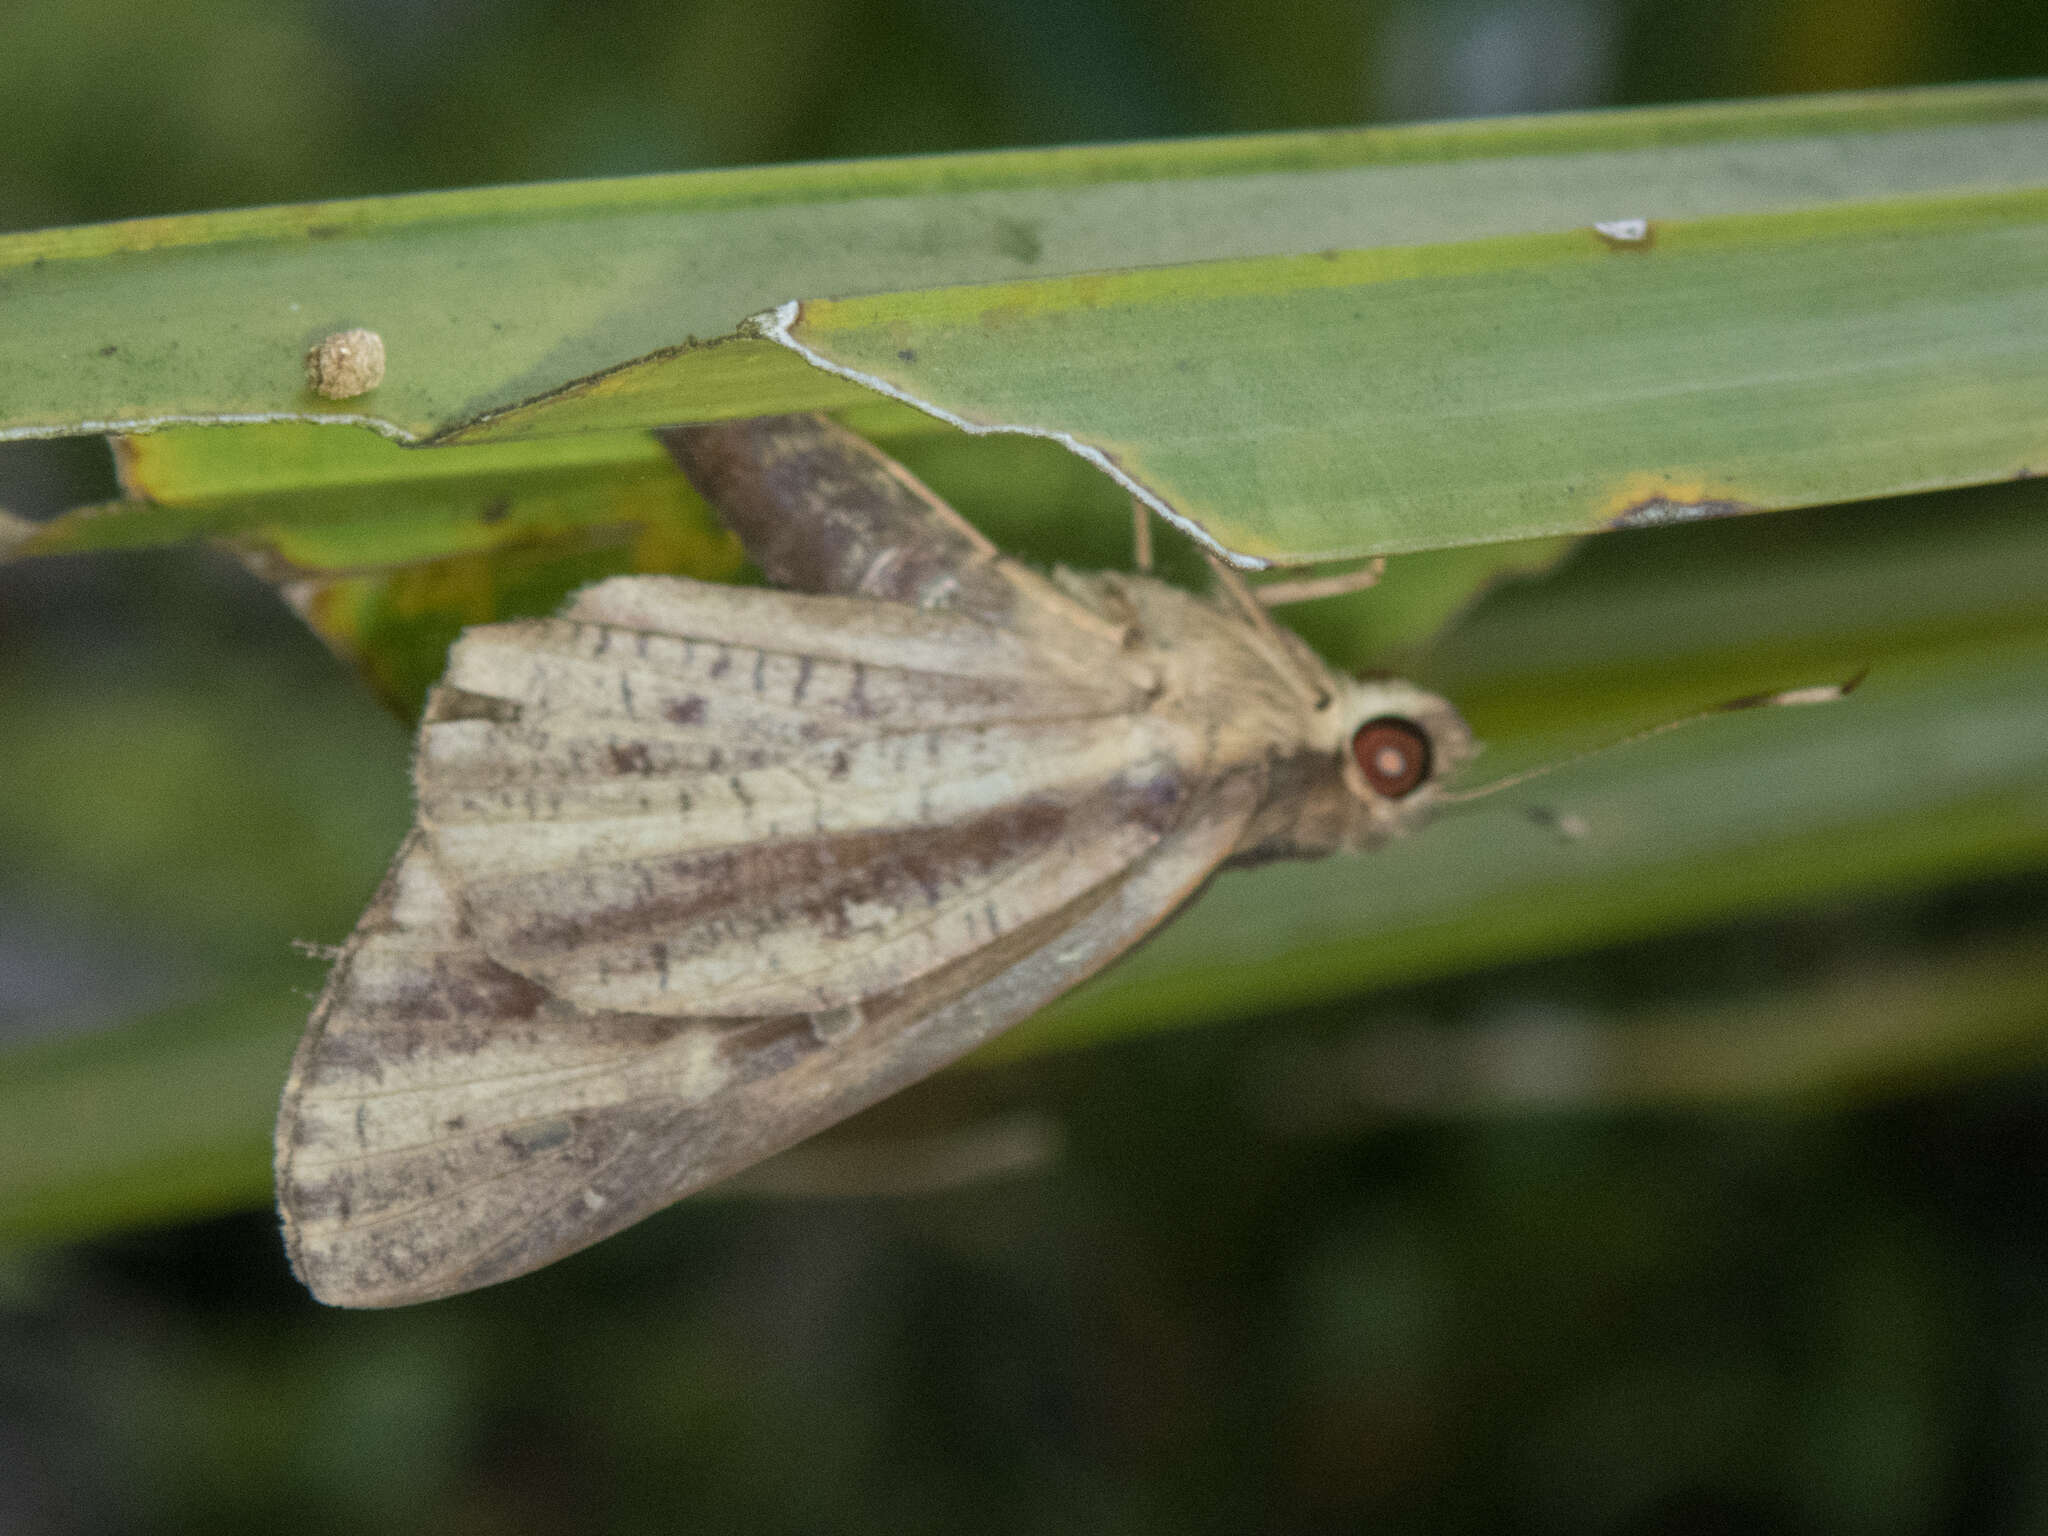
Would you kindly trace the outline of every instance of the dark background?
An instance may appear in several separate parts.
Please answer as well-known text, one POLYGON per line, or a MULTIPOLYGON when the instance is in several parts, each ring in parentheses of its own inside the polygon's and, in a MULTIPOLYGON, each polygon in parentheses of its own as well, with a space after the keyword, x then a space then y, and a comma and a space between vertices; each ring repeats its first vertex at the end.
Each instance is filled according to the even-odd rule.
MULTIPOLYGON (((940 1195, 859 1201, 699 1200, 525 1282, 390 1315, 323 1312, 289 1278, 267 1212, 0 1260, 0 1532, 1033 1531, 2019 1532, 2048 1528, 2048 1124, 2034 1067, 1814 1111, 1413 1113, 1306 1135, 1276 1132, 1252 1089, 1274 1044, 1364 1026, 1464 1029, 1534 1008, 1625 1010, 1791 978, 1854 944, 2004 930, 2048 916, 2042 875, 1850 903, 1024 1065, 979 1091, 1037 1108, 1065 1150, 1049 1170, 940 1195)), ((720 0, 600 5, 549 0, 29 0, 0 9, 0 230, 274 201, 791 159, 1254 130, 2048 73, 2048 19, 2037 0, 1195 0, 720 0)), ((285 904, 306 934, 343 933, 403 825, 403 738, 264 590, 224 559, 194 551, 0 569, 0 755, 44 765, 13 780, 95 828, 56 862, 18 804, 0 852, 0 1036, 89 1028, 178 996, 182 977, 236 963, 234 904, 285 904), (232 800, 236 741, 292 757, 250 801, 232 800), (98 745, 91 803, 62 807, 69 771, 98 745), (96 738, 69 724, 78 697, 98 698, 96 738)), ((34 516, 112 492, 103 446, 85 441, 0 449, 0 504, 34 516)))

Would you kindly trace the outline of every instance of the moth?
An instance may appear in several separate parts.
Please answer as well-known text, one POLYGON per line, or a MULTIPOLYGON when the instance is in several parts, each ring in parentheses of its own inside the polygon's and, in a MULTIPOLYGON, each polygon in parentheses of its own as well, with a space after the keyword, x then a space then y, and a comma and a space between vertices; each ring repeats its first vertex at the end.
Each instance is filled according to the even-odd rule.
POLYGON ((363 1308, 413 1303, 503 1281, 573 1252, 930 1074, 1098 971, 1179 910, 1221 868, 1373 848, 1422 824, 1475 744, 1450 704, 1400 679, 1342 677, 1279 625, 1220 561, 1218 593, 1201 597, 1143 574, 1038 572, 1007 558, 898 464, 824 417, 779 417, 669 431, 664 441, 779 591, 632 575, 583 589, 553 618, 477 626, 457 640, 418 733, 415 825, 333 969, 293 1064, 277 1128, 275 1175, 292 1267, 321 1301, 363 1308))

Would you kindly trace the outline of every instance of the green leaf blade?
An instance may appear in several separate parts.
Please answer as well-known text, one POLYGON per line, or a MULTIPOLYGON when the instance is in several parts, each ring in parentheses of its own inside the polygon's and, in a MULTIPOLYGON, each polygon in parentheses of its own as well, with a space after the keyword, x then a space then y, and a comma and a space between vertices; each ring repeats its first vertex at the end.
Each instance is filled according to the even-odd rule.
POLYGON ((1296 563, 1669 522, 2025 477, 2048 463, 2048 192, 2023 192, 1650 225, 1638 249, 1592 231, 1283 258, 821 302, 788 312, 775 333, 806 357, 976 431, 1052 435, 1089 454, 1158 507, 1255 562, 1296 563))
MULTIPOLYGON (((477 440, 640 428, 682 420, 850 405, 862 391, 742 332, 746 318, 787 302, 1293 255, 1562 235, 1611 219, 1694 220, 2040 187, 2048 160, 2048 86, 2023 83, 1484 122, 812 166, 494 189, 151 220, 0 238, 0 437, 161 429, 181 423, 358 423, 405 441, 477 440), (303 355, 322 335, 356 325, 379 331, 391 362, 385 384, 358 400, 328 403, 306 390, 303 355)), ((1124 376, 1174 398, 1172 349, 1126 355, 1124 376)), ((1313 524, 1269 540, 1275 558, 1331 543, 1313 524)), ((1213 488, 1199 476, 1176 493, 1202 508, 1213 488)), ((1440 543, 1502 536, 1445 526, 1440 543)), ((1266 421, 1300 410, 1301 400, 1276 397, 1266 421)), ((1259 414, 1260 401, 1237 391, 1231 410, 1259 414)))

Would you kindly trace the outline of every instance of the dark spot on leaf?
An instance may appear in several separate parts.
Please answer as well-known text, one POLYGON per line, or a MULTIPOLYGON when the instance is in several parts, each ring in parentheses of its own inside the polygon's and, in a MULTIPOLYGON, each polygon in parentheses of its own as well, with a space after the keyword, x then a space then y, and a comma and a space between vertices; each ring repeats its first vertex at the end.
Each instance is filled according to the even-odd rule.
POLYGON ((899 359, 907 363, 915 363, 917 356, 915 349, 909 348, 899 349, 897 354, 899 359))
POLYGON ((119 351, 118 345, 114 344, 109 344, 98 349, 98 355, 103 358, 110 357, 117 355, 119 351))
POLYGON ((1001 253, 1023 264, 1035 264, 1043 253, 1043 244, 1036 221, 1014 218, 999 218, 994 221, 995 245, 1001 253))
POLYGON ((511 497, 501 495, 486 505, 480 513, 480 521, 487 526, 492 526, 501 522, 508 516, 512 506, 511 497))

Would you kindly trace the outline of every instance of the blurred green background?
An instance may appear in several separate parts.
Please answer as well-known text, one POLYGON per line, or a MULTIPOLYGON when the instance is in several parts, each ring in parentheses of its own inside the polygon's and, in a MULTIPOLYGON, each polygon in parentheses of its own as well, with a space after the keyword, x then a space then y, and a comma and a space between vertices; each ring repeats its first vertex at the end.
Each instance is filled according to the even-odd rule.
MULTIPOLYGON (((2027 1531, 2048 1528, 2048 1127, 2033 1037, 1788 1105, 1762 1095, 1685 1111, 1617 1107, 1556 1072, 1578 1030, 1756 1016, 1863 962, 2038 936, 2048 919, 2048 871, 2021 871, 1410 987, 1343 1005, 1027 1060, 926 1095, 929 1115, 1003 1113, 1061 1155, 1030 1173, 942 1193, 866 1200, 701 1199, 525 1282, 401 1314, 324 1313, 294 1285, 266 1211, 0 1260, 0 1533, 132 1531, 1558 1531, 2027 1531), (1351 1070, 1374 1091, 1323 1105, 1295 1085, 1351 1070)), ((191 0, 175 10, 24 0, 0 13, 0 230, 270 201, 790 159, 1221 132, 2048 73, 2048 24, 2037 0, 1208 0, 859 0, 582 4, 536 0, 191 0)), ((281 942, 345 934, 406 823, 404 733, 239 565, 196 550, 0 566, 0 1040, 78 1031, 209 997, 225 977, 321 976, 281 942)), ((34 517, 113 494, 101 443, 0 447, 0 505, 34 517)), ((1700 555, 1854 536, 1860 508, 1623 537, 1691 541, 1700 555)), ((1895 526, 1984 509, 1967 497, 1882 509, 1895 526)), ((1619 536, 1573 567, 1594 584, 1631 561, 1619 536)))

